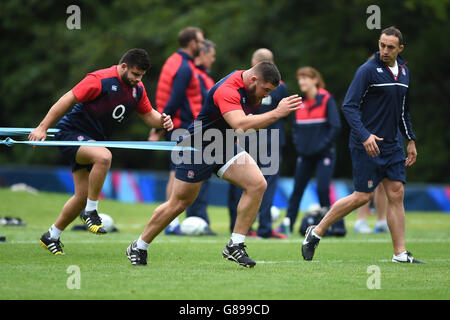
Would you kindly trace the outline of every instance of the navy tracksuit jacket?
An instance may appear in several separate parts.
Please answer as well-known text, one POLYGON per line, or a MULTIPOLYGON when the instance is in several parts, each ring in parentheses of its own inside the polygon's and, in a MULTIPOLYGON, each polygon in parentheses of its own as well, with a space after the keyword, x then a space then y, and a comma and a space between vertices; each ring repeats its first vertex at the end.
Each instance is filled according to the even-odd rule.
POLYGON ((409 111, 409 71, 404 60, 399 55, 397 59, 399 70, 397 77, 395 77, 385 63, 379 59, 379 52, 376 52, 374 57, 359 67, 348 90, 343 103, 342 111, 351 129, 349 147, 354 148, 364 149, 362 143, 369 137, 371 133, 383 138, 385 140, 377 142, 381 152, 391 152, 402 147, 401 137, 398 134, 398 129, 407 140, 415 140, 416 138, 412 130, 412 126, 409 111))

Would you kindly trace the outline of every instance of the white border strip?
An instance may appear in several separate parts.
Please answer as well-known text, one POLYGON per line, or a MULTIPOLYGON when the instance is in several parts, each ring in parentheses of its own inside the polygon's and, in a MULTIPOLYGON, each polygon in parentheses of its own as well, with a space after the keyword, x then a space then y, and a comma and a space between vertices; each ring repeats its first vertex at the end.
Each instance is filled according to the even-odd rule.
POLYGON ((327 122, 327 119, 323 118, 320 118, 316 119, 303 119, 305 120, 300 119, 296 120, 296 123, 299 124, 309 124, 322 123, 327 122))
POLYGON ((226 171, 236 159, 240 157, 241 154, 246 153, 246 151, 241 151, 233 157, 218 170, 217 175, 218 176, 221 178, 226 171))
POLYGON ((400 83, 382 83, 378 84, 373 84, 369 85, 372 87, 376 86, 374 87, 390 86, 396 86, 394 85, 402 86, 408 88, 408 85, 407 85, 400 83))
MULTIPOLYGON (((230 238, 214 239, 210 239, 200 236, 199 237, 193 236, 183 236, 182 239, 166 239, 171 236, 157 237, 152 243, 198 243, 221 244, 226 243, 230 238)), ((86 240, 79 239, 65 240, 61 240, 65 244, 130 244, 133 240, 133 238, 127 239, 104 239, 100 238, 95 240, 86 239, 86 240)), ((359 244, 382 243, 392 243, 391 238, 379 239, 333 239, 326 237, 323 241, 324 244, 340 244, 345 245, 346 243, 359 244)), ((245 239, 249 243, 256 244, 260 243, 269 244, 267 243, 276 244, 301 244, 303 239, 304 238, 294 239, 257 239, 245 239)), ((450 239, 434 239, 430 238, 420 239, 410 239, 406 238, 406 243, 450 243, 450 239)), ((39 240, 8 240, 0 245, 2 246, 23 244, 30 245, 34 245, 39 244, 39 240)))

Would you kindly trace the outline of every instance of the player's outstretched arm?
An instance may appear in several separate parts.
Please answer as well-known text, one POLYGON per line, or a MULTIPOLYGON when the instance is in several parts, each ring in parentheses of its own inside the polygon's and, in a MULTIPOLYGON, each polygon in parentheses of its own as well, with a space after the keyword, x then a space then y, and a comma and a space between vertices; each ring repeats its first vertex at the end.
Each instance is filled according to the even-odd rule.
POLYGON ((283 118, 287 116, 292 112, 294 112, 302 107, 302 98, 296 94, 288 97, 283 98, 279 103, 277 107, 273 111, 277 112, 278 113, 280 118, 283 118))
POLYGON ((78 102, 78 101, 71 89, 70 91, 63 95, 50 109, 47 114, 41 122, 28 136, 28 140, 33 141, 42 141, 46 139, 47 131, 49 127, 65 114, 68 109, 73 105, 78 102))
POLYGON ((243 110, 234 110, 223 114, 225 121, 235 130, 239 129, 246 131, 249 129, 253 129, 257 130, 266 127, 280 119, 301 108, 302 98, 297 95, 293 95, 282 99, 276 108, 270 111, 260 114, 250 116, 246 116, 243 110))

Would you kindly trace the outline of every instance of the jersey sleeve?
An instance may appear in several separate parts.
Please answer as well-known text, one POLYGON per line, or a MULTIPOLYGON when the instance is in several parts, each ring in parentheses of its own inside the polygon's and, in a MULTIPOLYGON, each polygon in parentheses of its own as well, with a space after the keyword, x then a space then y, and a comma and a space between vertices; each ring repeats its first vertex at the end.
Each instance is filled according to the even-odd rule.
POLYGON ((138 84, 142 87, 143 93, 141 98, 138 104, 136 111, 140 114, 145 114, 153 110, 151 103, 148 98, 144 85, 142 83, 138 84))
POLYGON ((85 78, 76 85, 72 90, 73 93, 79 102, 85 102, 90 101, 96 98, 100 94, 101 90, 101 82, 99 78, 92 74, 88 74, 85 78))
POLYGON ((240 95, 237 90, 231 88, 225 87, 221 87, 215 92, 213 97, 215 105, 219 108, 222 115, 230 111, 239 110, 243 110, 240 101, 240 95))
POLYGON ((406 139, 411 140, 416 140, 416 137, 412 129, 412 123, 410 115, 409 106, 409 88, 408 88, 404 98, 404 102, 402 110, 402 114, 400 118, 400 123, 399 125, 400 131, 406 139))
POLYGON ((347 91, 342 107, 342 111, 347 122, 351 128, 357 135, 358 139, 361 143, 367 140, 370 135, 370 133, 364 126, 361 119, 361 111, 360 107, 362 99, 366 92, 369 86, 370 78, 369 72, 364 67, 360 67, 357 71, 347 91))

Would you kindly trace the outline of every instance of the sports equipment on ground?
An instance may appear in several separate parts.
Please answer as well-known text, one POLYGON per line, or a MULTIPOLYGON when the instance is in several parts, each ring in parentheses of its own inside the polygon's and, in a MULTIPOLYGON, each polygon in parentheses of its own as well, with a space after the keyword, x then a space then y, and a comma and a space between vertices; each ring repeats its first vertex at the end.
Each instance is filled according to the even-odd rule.
POLYGON ((116 230, 115 226, 114 225, 114 221, 111 216, 108 215, 104 213, 100 213, 98 214, 101 219, 102 225, 103 223, 103 228, 108 232, 112 232, 116 230))
POLYGON ((280 218, 281 214, 281 212, 279 208, 275 206, 271 206, 271 210, 270 208, 272 223, 273 223, 277 222, 280 218))
POLYGON ((80 215, 80 219, 81 219, 83 223, 87 225, 89 229, 89 231, 95 234, 100 235, 106 234, 107 232, 103 227, 102 221, 97 212, 97 210, 87 211, 83 210, 80 215))
MULTIPOLYGON (((328 210, 328 207, 312 206, 309 207, 313 209, 311 211, 307 211, 302 219, 300 227, 299 232, 302 236, 305 236, 307 228, 311 225, 318 225, 326 214, 328 210)), ((345 236, 347 232, 345 226, 344 217, 330 226, 326 231, 323 236, 327 237, 328 236, 334 236, 341 237, 345 236)))
POLYGON ((182 221, 181 226, 180 224, 180 229, 183 234, 188 235, 194 236, 201 235, 206 233, 208 229, 208 225, 205 220, 199 217, 191 216, 193 217, 188 217, 182 221))

